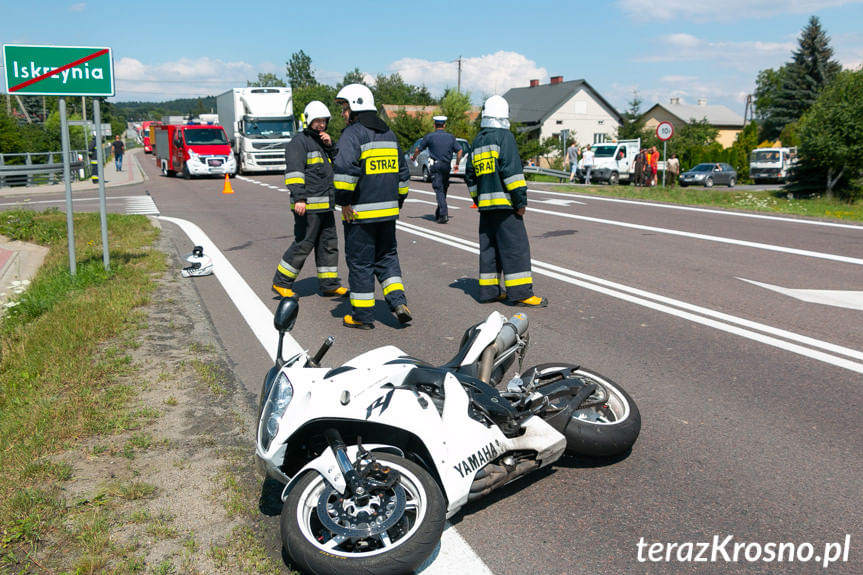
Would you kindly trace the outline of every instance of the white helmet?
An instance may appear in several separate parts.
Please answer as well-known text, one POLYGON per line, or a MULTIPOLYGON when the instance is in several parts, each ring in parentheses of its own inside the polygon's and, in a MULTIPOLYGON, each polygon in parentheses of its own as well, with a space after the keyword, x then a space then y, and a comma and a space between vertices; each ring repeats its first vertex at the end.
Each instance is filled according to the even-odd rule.
POLYGON ((507 101, 501 96, 497 95, 493 95, 485 101, 482 111, 482 117, 484 118, 488 117, 502 119, 509 119, 509 106, 507 101))
POLYGON ((190 265, 182 269, 181 273, 183 277, 206 276, 213 273, 213 263, 210 257, 204 255, 202 246, 195 246, 192 252, 183 257, 190 265))
POLYGON ((304 110, 303 115, 306 126, 310 125, 314 119, 324 119, 328 120, 331 118, 331 114, 327 106, 319 100, 313 100, 307 104, 304 110))
POLYGON ((369 88, 362 84, 350 84, 343 87, 337 94, 336 100, 342 100, 347 102, 352 112, 369 111, 376 111, 373 94, 369 88))

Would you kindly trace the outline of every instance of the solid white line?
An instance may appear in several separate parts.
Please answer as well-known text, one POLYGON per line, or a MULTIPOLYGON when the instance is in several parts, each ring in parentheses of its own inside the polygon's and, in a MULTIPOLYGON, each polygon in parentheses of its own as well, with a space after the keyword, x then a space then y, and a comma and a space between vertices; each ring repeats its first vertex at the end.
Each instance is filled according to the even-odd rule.
MULTIPOLYGON (((186 220, 170 217, 159 217, 158 219, 176 224, 184 231, 194 245, 201 245, 204 249, 204 253, 212 258, 214 274, 235 306, 270 357, 274 362, 277 349, 277 333, 273 325, 273 315, 222 253, 202 230, 195 224, 186 220)), ((479 575, 492 575, 491 571, 448 521, 436 554, 419 572, 429 575, 449 575, 453 573, 467 573, 479 575)), ((304 350, 288 332, 284 341, 283 356, 287 357, 304 350)))
MULTIPOLYGON (((805 347, 804 345, 863 360, 863 352, 719 312, 635 288, 612 282, 532 259, 533 272, 543 275, 632 303, 775 347, 859 373, 863 373, 863 362, 854 361, 805 347), (787 338, 791 342, 778 339, 780 337, 787 338)), ((478 243, 447 236, 440 232, 427 230, 415 225, 398 222, 397 227, 403 231, 472 253, 478 254, 478 243)))
POLYGON ((752 213, 687 206, 614 198, 557 192, 544 190, 528 189, 529 192, 560 196, 570 198, 575 197, 590 200, 654 207, 665 209, 669 209, 707 213, 728 216, 768 220, 792 224, 798 224, 851 229, 863 231, 863 225, 811 220, 752 213))

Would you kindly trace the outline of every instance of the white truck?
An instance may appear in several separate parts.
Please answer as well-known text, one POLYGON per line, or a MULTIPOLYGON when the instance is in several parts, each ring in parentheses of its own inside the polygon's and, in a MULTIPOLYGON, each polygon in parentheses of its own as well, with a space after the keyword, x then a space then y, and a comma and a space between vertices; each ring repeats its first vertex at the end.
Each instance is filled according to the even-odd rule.
MULTIPOLYGON (((611 185, 631 182, 634 169, 634 162, 641 145, 641 140, 639 139, 623 140, 592 144, 591 149, 594 153, 594 161, 591 173, 591 182, 606 182, 611 185)), ((578 178, 583 181, 584 175, 583 158, 579 163, 578 178)))
POLYGON ((224 128, 236 157, 239 173, 271 171, 285 171, 285 147, 294 134, 295 126, 293 111, 292 90, 288 87, 248 87, 232 89, 218 96, 216 102, 219 122, 224 128))
POLYGON ((756 148, 750 153, 749 176, 757 184, 767 182, 785 183, 791 169, 797 163, 797 147, 771 147, 769 148, 756 148))

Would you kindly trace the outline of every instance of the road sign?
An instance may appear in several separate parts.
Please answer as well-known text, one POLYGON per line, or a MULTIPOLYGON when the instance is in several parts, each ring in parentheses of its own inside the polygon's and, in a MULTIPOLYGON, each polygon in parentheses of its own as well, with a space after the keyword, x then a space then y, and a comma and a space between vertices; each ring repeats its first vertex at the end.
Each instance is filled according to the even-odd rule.
POLYGON ((656 131, 656 135, 661 141, 666 141, 672 137, 674 132, 673 125, 669 122, 662 122, 657 125, 656 131))
POLYGON ((3 48, 3 60, 6 90, 9 94, 71 96, 114 96, 113 65, 111 49, 102 47, 74 47, 15 45, 5 44, 3 48))

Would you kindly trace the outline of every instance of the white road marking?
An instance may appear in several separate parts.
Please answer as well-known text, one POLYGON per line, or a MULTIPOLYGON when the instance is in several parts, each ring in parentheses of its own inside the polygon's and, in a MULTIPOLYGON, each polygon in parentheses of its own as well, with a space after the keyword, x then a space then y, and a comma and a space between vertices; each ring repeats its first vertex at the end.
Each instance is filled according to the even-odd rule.
MULTIPOLYGON (((734 316, 657 294, 624 285, 537 260, 532 258, 533 273, 550 277, 606 295, 736 335, 858 373, 863 373, 863 351, 848 348, 792 332, 734 316)), ((419 226, 398 221, 397 225, 400 230, 475 254, 479 252, 478 243, 449 236, 441 232, 427 230, 419 226)))
POLYGON ((586 205, 585 202, 567 199, 555 199, 551 199, 539 200, 532 200, 531 203, 542 203, 547 204, 567 207, 574 204, 582 205, 586 205))
POLYGON ((827 290, 805 289, 798 289, 786 288, 743 278, 737 278, 743 281, 809 303, 813 303, 838 307, 856 310, 863 310, 863 291, 827 290))
MULTIPOLYGON (((275 361, 277 349, 277 333, 273 325, 273 315, 222 253, 202 230, 195 224, 183 219, 159 216, 160 220, 174 223, 184 231, 194 245, 200 245, 213 261, 214 274, 227 294, 271 359, 275 361)), ((448 521, 435 555, 422 568, 420 572, 427 575, 449 575, 453 573, 469 573, 473 575, 492 575, 491 571, 448 521)), ((297 341, 287 332, 284 342, 283 355, 288 357, 303 350, 297 341)))
POLYGON ((126 214, 151 215, 159 216, 159 211, 154 201, 148 194, 144 196, 139 196, 131 197, 126 200, 126 214))

